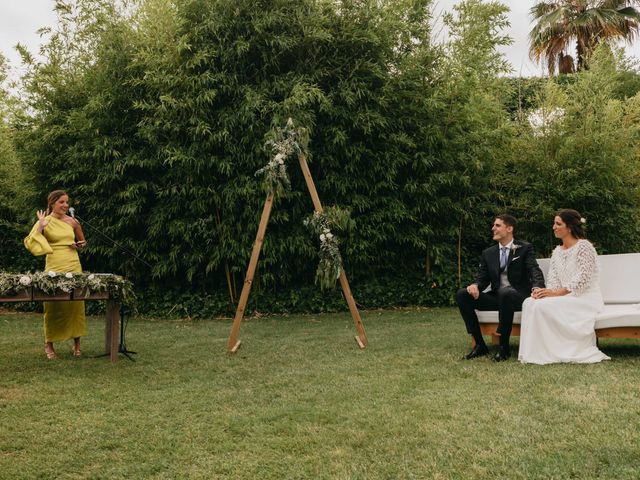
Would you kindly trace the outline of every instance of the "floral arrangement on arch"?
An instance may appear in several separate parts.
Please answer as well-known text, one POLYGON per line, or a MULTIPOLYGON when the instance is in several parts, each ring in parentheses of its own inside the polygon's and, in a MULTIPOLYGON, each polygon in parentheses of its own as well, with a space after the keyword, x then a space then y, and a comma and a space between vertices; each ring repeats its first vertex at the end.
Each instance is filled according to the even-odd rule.
POLYGON ((293 120, 289 118, 284 128, 276 127, 271 132, 271 138, 265 144, 265 148, 269 150, 271 157, 270 161, 262 168, 256 171, 255 175, 262 178, 262 187, 267 193, 273 191, 275 195, 280 195, 290 188, 290 181, 288 176, 285 162, 289 157, 304 153, 308 139, 308 135, 306 130, 302 128, 295 129, 293 120))
POLYGON ((335 206, 326 208, 323 212, 316 212, 310 217, 304 220, 304 224, 312 230, 318 237, 320 241, 319 255, 320 259, 316 273, 316 277, 315 282, 320 284, 322 289, 329 289, 334 287, 336 281, 339 277, 342 270, 342 258, 340 254, 339 247, 340 242, 335 232, 346 233, 353 229, 354 223, 350 216, 350 211, 346 209, 342 209, 335 206))
POLYGON ((135 295, 131 282, 120 276, 112 274, 76 273, 69 272, 63 273, 52 271, 46 271, 32 273, 20 274, 0 272, 0 295, 15 295, 31 287, 38 289, 48 294, 53 294, 59 291, 70 293, 77 289, 83 290, 88 293, 101 292, 106 292, 114 299, 125 305, 133 305, 135 301, 135 295))

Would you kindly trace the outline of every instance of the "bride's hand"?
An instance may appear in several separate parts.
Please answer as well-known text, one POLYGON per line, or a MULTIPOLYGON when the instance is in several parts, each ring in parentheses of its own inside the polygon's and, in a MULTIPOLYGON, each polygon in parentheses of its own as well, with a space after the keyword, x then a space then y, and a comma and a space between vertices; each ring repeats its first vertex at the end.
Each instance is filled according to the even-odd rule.
POLYGON ((39 223, 39 228, 41 232, 42 232, 49 222, 46 218, 46 212, 42 210, 37 210, 37 215, 39 223))
POLYGON ((535 288, 532 292, 531 296, 535 299, 539 299, 547 297, 554 296, 554 291, 546 288, 535 288))
POLYGON ((535 299, 539 299, 548 297, 561 296, 567 295, 570 291, 565 288, 564 287, 558 290, 553 290, 546 288, 537 288, 533 290, 531 296, 535 299))

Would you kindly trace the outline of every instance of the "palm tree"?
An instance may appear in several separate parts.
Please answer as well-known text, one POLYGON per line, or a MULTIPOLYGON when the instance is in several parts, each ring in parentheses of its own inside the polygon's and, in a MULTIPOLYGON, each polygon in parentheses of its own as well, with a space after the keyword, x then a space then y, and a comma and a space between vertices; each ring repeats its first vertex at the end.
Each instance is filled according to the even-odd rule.
POLYGON ((560 73, 572 73, 575 60, 567 53, 572 44, 576 45, 577 70, 586 69, 588 57, 599 43, 613 39, 623 39, 629 42, 633 41, 638 33, 640 24, 640 11, 634 7, 640 0, 549 0, 536 3, 529 12, 537 23, 529 34, 531 59, 539 62, 545 57, 550 74, 554 74, 558 66, 560 73))

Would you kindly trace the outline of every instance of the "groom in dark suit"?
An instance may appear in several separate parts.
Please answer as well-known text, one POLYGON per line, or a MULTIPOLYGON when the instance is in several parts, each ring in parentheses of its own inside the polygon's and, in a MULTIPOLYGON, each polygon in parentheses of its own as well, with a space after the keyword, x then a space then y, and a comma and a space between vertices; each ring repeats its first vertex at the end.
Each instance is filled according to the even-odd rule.
POLYGON ((507 360, 510 356, 509 340, 515 311, 520 311, 525 298, 529 297, 533 288, 544 288, 544 277, 534 256, 533 245, 513 238, 516 220, 512 215, 504 214, 496 217, 492 227, 493 239, 498 243, 482 252, 478 274, 474 283, 458 291, 456 297, 457 303, 466 325, 467 331, 475 339, 475 347, 463 358, 471 359, 488 354, 489 350, 482 336, 476 310, 497 310, 499 314, 499 324, 497 332, 500 336, 500 347, 493 360, 500 361, 507 360), (490 285, 491 289, 487 292, 482 292, 490 285))

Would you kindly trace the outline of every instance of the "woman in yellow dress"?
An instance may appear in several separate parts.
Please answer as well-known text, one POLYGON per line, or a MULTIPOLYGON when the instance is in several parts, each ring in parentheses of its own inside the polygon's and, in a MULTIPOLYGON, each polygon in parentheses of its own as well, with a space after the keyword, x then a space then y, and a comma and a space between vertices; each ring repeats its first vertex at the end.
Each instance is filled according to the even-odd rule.
MULTIPOLYGON (((35 256, 46 255, 45 270, 58 273, 75 272, 83 272, 77 250, 86 246, 86 241, 81 226, 75 219, 66 215, 69 208, 69 198, 66 192, 62 190, 57 190, 50 193, 48 197, 48 207, 46 212, 38 210, 37 214, 38 220, 24 241, 26 248, 35 256)), ((52 360, 57 358, 53 343, 74 338, 73 356, 81 356, 80 337, 86 334, 85 306, 83 301, 44 302, 44 318, 45 352, 48 359, 52 360)))

